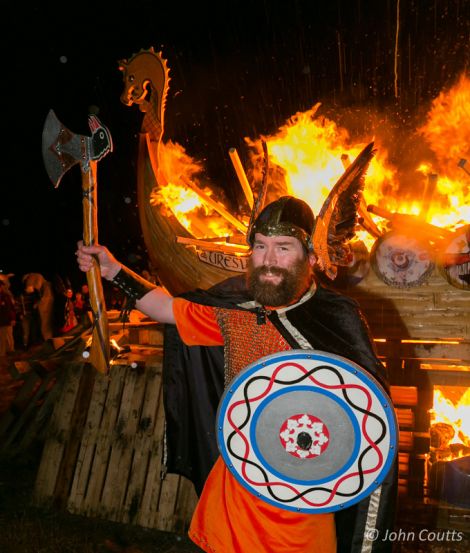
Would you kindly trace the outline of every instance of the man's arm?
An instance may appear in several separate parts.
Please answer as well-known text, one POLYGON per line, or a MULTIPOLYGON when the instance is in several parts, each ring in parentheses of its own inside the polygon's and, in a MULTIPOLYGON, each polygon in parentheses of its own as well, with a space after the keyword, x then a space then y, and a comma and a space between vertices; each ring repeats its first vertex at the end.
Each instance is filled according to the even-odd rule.
POLYGON ((173 297, 166 292, 162 287, 156 286, 138 275, 120 263, 111 253, 107 248, 101 245, 88 246, 84 246, 80 240, 76 254, 79 266, 82 271, 86 272, 91 269, 93 261, 93 257, 98 260, 100 267, 102 278, 112 282, 121 288, 129 296, 133 297, 136 301, 136 308, 143 313, 155 320, 162 323, 175 323, 172 306, 173 306, 173 297))

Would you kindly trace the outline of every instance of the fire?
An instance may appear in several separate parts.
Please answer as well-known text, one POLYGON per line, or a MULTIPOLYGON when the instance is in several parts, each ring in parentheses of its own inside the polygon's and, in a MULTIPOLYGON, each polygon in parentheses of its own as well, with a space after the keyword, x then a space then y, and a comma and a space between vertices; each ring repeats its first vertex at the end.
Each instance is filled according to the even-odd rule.
POLYGON ((431 424, 443 423, 453 429, 454 433, 453 437, 449 443, 462 444, 470 448, 470 388, 467 388, 458 401, 455 403, 445 396, 441 389, 435 387, 434 392, 434 398, 433 407, 430 412, 431 416, 431 424))
POLYGON ((434 100, 428 113, 426 122, 418 131, 424 138, 429 145, 435 157, 435 163, 431 168, 439 177, 437 183, 437 196, 440 203, 429 213, 428 220, 433 224, 443 226, 455 226, 470 221, 470 175, 465 175, 463 170, 458 163, 470 154, 470 79, 468 75, 462 74, 456 83, 447 90, 442 91, 434 100))
MULTIPOLYGON (((348 131, 325 117, 316 117, 321 104, 316 104, 313 108, 305 112, 296 114, 273 135, 263 137, 255 141, 245 140, 253 148, 252 161, 254 166, 261 166, 259 159, 261 155, 261 139, 266 141, 271 162, 281 170, 271 171, 270 187, 303 199, 311 206, 314 212, 318 212, 331 189, 343 173, 345 168, 344 161, 353 161, 367 143, 358 142, 352 146, 348 131)), ((377 201, 385 184, 394 183, 395 171, 387 162, 385 151, 378 151, 368 171, 365 195, 366 202, 373 203, 377 201)))
POLYGON ((153 189, 150 200, 152 205, 159 203, 171 209, 182 225, 189 229, 191 226, 191 220, 187 215, 197 216, 197 211, 203 208, 197 194, 191 190, 183 186, 174 184, 170 182, 165 187, 153 189))
MULTIPOLYGON (((470 152, 470 127, 469 123, 470 83, 468 76, 462 75, 455 85, 444 91, 433 101, 427 114, 425 124, 418 129, 417 136, 429 150, 431 159, 416 159, 412 175, 408 174, 406 183, 400 168, 391 164, 389 152, 378 137, 368 136, 361 140, 352 140, 349 132, 334 121, 319 115, 320 103, 308 110, 296 113, 272 135, 245 140, 250 150, 250 166, 247 170, 254 192, 262 181, 263 154, 262 141, 266 141, 269 153, 268 202, 282 194, 291 194, 307 201, 315 212, 319 211, 330 190, 342 174, 347 164, 354 159, 368 142, 374 139, 377 152, 368 170, 364 195, 365 203, 380 206, 391 212, 418 216, 423 220, 436 226, 454 229, 470 221, 470 178, 462 164, 470 152), (429 201, 424 211, 423 205, 426 194, 429 201)), ((157 202, 172 210, 182 224, 197 238, 234 235, 234 225, 207 204, 197 189, 201 189, 209 196, 214 193, 201 183, 202 164, 191 158, 180 145, 170 141, 160 145, 159 160, 162 172, 169 184, 164 188, 154 190, 151 202, 157 202), (196 191, 190 183, 196 183, 196 191)), ((370 249, 376 238, 362 231, 361 238, 370 249)), ((386 230, 388 222, 373 214, 373 219, 381 230, 386 230)), ((416 153, 417 158, 425 155, 416 153)))
POLYGON ((187 154, 181 145, 169 141, 160 145, 159 161, 162 174, 166 176, 168 183, 165 187, 155 187, 150 196, 151 205, 159 204, 165 208, 171 210, 181 224, 196 237, 214 237, 233 233, 233 229, 211 208, 201 200, 201 197, 189 186, 192 182, 210 198, 214 192, 209 188, 200 184, 200 175, 203 170, 202 164, 196 161, 187 154))

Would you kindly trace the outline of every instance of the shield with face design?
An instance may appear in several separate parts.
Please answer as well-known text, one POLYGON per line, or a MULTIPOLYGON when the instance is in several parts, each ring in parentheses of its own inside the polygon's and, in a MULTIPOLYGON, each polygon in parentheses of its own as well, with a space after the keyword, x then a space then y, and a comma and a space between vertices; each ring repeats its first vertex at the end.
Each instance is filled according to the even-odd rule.
POLYGON ((456 230, 453 236, 448 240, 439 256, 439 271, 452 286, 465 290, 470 290, 470 224, 456 230))
POLYGON ((425 241, 415 237, 392 231, 385 234, 376 241, 371 251, 371 264, 378 277, 390 286, 402 288, 418 286, 425 282, 432 273, 435 265, 430 245, 425 241))

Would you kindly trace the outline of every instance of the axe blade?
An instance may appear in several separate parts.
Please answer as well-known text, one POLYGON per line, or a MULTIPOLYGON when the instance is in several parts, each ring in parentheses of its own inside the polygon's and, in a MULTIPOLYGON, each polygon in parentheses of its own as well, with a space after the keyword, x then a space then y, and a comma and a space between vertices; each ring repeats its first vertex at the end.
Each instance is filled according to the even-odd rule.
POLYGON ((43 129, 42 138, 42 155, 45 168, 48 175, 55 188, 58 187, 63 176, 71 167, 81 162, 82 146, 82 141, 80 136, 73 133, 69 130, 61 123, 51 108, 46 118, 43 129))

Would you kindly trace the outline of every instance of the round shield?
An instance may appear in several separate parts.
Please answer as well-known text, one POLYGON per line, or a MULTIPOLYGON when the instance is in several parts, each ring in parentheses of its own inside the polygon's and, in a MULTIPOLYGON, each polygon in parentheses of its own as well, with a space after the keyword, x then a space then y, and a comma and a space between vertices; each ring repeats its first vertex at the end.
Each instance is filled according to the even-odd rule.
POLYGON ((466 290, 470 290, 470 224, 456 230, 454 236, 445 244, 443 253, 439 256, 439 268, 440 272, 452 286, 466 290))
POLYGON ((236 376, 225 391, 220 402, 217 417, 217 436, 219 449, 226 465, 241 485, 261 499, 286 510, 309 513, 333 512, 353 505, 372 493, 385 478, 395 458, 397 446, 397 425, 393 406, 383 388, 368 372, 348 359, 318 350, 292 350, 267 356, 248 366, 236 376))
POLYGON ((388 285, 402 288, 407 287, 411 287, 420 285, 428 279, 434 268, 434 264, 432 258, 429 245, 413 237, 391 231, 378 239, 375 243, 371 251, 371 264, 378 277, 388 285))

